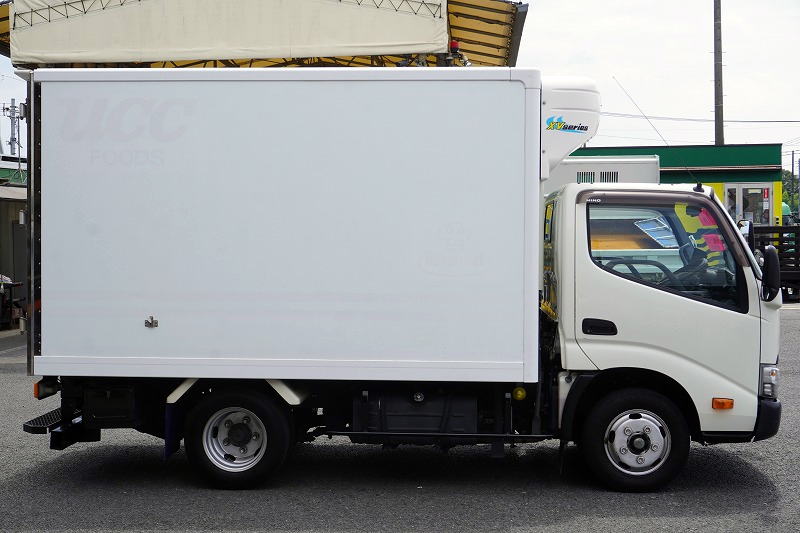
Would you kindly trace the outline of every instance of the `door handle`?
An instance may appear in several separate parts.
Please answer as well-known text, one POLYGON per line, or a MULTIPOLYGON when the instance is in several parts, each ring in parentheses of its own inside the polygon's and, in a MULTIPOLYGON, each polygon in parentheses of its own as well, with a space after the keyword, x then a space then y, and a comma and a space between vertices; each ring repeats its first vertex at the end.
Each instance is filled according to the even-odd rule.
POLYGON ((618 331, 616 325, 612 322, 607 320, 592 318, 585 318, 582 323, 582 330, 584 334, 591 335, 609 335, 607 336, 617 335, 618 331))

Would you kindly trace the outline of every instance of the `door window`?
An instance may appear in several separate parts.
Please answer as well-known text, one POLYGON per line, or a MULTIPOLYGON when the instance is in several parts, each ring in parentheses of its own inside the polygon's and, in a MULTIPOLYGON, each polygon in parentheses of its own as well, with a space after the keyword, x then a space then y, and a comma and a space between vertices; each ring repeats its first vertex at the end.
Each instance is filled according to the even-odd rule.
POLYGON ((734 221, 738 221, 742 218, 738 210, 737 203, 737 186, 728 186, 726 189, 726 208, 729 214, 734 221))
POLYGON ((727 211, 737 223, 745 222, 757 225, 769 225, 773 223, 771 219, 772 207, 772 184, 727 184, 725 188, 725 203, 727 211))
POLYGON ((749 221, 758 225, 766 225, 770 224, 770 210, 769 189, 761 187, 744 187, 742 190, 742 207, 744 220, 749 221))
POLYGON ((617 275, 691 298, 732 309, 746 311, 746 294, 743 277, 717 218, 704 206, 687 202, 675 202, 662 205, 638 205, 622 203, 588 204, 590 253, 593 261, 597 266, 617 275))

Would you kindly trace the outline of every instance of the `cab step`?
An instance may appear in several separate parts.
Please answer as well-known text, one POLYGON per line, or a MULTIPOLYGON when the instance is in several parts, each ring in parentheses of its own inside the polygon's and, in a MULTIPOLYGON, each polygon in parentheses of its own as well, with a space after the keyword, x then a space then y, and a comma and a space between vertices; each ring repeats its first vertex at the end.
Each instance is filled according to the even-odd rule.
MULTIPOLYGON (((57 408, 51 411, 33 419, 23 424, 23 430, 28 433, 35 434, 45 434, 62 424, 63 420, 61 408, 57 408)), ((79 411, 75 411, 70 421, 80 414, 79 411)))

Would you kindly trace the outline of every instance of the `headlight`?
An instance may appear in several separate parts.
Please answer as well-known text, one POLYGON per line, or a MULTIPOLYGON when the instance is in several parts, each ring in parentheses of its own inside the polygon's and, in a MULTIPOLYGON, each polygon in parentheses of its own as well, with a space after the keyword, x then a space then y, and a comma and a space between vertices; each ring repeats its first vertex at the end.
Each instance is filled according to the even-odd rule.
POLYGON ((771 364, 766 365, 761 365, 761 396, 769 398, 776 398, 778 392, 779 372, 779 368, 771 364))

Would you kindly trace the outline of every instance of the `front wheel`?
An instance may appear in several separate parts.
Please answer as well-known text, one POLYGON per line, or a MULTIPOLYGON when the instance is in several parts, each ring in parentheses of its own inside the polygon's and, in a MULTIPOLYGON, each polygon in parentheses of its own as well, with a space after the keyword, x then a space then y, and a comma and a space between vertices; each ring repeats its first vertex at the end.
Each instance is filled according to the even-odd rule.
POLYGON ((583 427, 581 445, 587 464, 601 482, 614 489, 625 491, 645 491, 659 488, 674 478, 684 465, 688 457, 690 438, 688 426, 682 412, 666 397, 650 390, 632 388, 613 392, 599 401, 586 417, 583 427))
POLYGON ((187 419, 185 441, 187 454, 192 464, 216 487, 236 489, 252 487, 262 482, 279 468, 285 460, 290 442, 290 428, 286 414, 267 396, 254 392, 219 391, 210 393, 190 413, 187 419))

